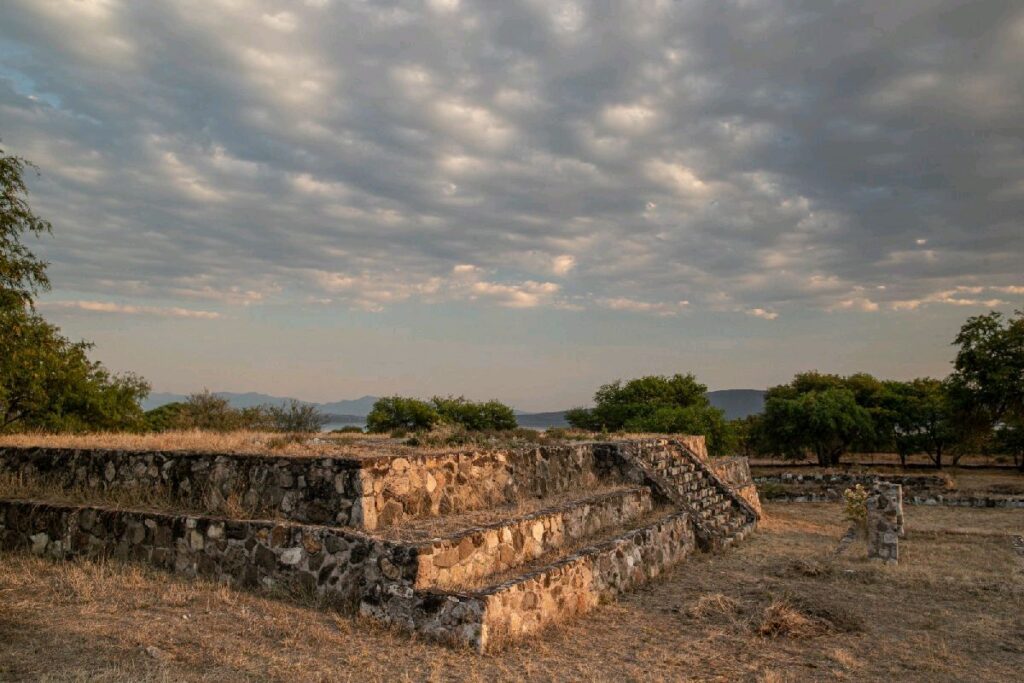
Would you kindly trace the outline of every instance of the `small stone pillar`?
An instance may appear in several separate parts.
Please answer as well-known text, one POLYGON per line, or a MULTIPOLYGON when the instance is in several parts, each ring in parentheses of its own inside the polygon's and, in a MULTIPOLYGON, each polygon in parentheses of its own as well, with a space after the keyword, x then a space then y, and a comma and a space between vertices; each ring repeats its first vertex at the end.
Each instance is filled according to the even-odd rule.
POLYGON ((888 564, 898 564, 898 540, 904 533, 901 485, 876 481, 866 502, 867 514, 867 539, 869 559, 876 559, 888 564))

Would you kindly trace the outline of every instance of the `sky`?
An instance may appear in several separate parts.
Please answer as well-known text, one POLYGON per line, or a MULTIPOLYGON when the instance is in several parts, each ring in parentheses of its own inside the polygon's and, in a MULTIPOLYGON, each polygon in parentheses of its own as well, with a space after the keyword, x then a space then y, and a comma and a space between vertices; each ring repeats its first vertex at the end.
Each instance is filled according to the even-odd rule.
POLYGON ((54 226, 53 236, 29 243, 49 263, 53 290, 40 298, 39 310, 72 337, 95 341, 94 355, 116 371, 138 371, 159 391, 257 391, 318 401, 395 393, 500 398, 524 410, 553 410, 586 403, 600 383, 647 374, 691 372, 713 389, 763 387, 787 381, 798 371, 867 372, 900 379, 948 374, 956 330, 971 315, 1024 308, 1024 5, 1018 1, 689 1, 432 0, 421 2, 182 0, 176 2, 7 0, 0 5, 0 147, 36 162, 30 201, 54 226))

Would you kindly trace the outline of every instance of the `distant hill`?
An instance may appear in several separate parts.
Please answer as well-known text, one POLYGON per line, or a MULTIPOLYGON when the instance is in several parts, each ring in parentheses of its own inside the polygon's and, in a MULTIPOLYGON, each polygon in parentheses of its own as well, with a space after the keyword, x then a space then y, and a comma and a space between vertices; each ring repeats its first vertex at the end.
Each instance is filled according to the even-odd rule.
POLYGON ((365 417, 371 410, 373 405, 378 399, 378 397, 368 395, 357 399, 351 400, 342 400, 329 403, 317 404, 321 411, 326 413, 344 415, 353 415, 365 417))
POLYGON ((712 405, 724 411, 727 419, 732 420, 763 412, 765 391, 757 389, 732 389, 730 390, 720 390, 708 392, 707 396, 712 405))

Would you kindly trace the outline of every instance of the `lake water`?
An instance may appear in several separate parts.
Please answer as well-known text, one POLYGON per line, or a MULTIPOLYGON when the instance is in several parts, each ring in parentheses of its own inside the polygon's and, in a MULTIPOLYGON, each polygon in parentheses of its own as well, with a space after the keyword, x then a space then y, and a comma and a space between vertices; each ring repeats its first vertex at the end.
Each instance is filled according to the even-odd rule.
POLYGON ((332 421, 325 424, 322 428, 321 432, 328 432, 346 427, 353 426, 365 429, 366 424, 365 420, 359 420, 357 421, 332 421))

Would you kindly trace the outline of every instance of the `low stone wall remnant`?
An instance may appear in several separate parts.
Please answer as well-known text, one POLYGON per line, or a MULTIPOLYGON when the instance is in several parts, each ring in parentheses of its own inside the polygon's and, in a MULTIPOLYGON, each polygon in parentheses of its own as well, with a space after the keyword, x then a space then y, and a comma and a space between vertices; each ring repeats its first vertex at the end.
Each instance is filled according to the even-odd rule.
POLYGON ((371 586, 412 588, 417 572, 416 549, 337 528, 265 521, 246 521, 89 507, 61 506, 33 502, 2 500, 0 504, 0 550, 27 550, 35 554, 63 560, 78 557, 108 557, 118 560, 139 562, 185 576, 200 576, 243 588, 277 587, 324 595, 332 602, 352 609, 371 586))
POLYGON ((867 499, 867 539, 869 559, 876 559, 888 564, 897 564, 899 557, 899 539, 904 533, 904 523, 901 485, 876 480, 867 499))

